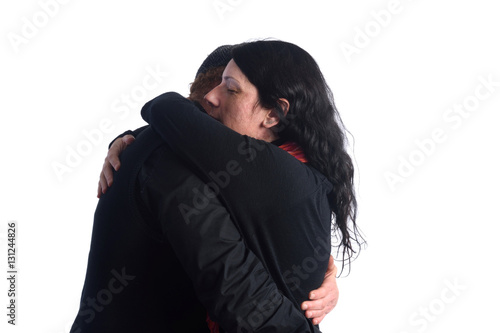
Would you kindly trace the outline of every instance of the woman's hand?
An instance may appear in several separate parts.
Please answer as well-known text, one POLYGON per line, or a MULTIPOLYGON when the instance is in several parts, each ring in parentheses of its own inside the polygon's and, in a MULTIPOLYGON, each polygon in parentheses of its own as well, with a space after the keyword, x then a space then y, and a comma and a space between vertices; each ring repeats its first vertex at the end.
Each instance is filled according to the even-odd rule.
POLYGON ((318 325, 324 318, 336 305, 338 301, 339 293, 336 280, 337 269, 334 263, 333 258, 331 255, 330 258, 328 268, 325 274, 325 278, 320 288, 312 291, 309 294, 310 301, 306 301, 302 303, 301 307, 305 312, 306 318, 312 318, 313 325, 318 325))
POLYGON ((116 139, 112 144, 105 159, 101 173, 98 185, 98 192, 97 197, 100 198, 102 194, 106 193, 107 189, 112 185, 113 181, 113 170, 118 171, 121 165, 119 157, 121 153, 125 150, 127 146, 134 142, 135 140, 134 136, 130 135, 126 135, 116 139))

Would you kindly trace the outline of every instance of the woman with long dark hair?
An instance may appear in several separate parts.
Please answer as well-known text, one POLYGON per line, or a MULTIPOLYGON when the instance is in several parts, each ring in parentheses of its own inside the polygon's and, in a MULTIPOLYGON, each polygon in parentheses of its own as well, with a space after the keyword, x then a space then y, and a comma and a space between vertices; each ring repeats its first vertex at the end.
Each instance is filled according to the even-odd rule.
POLYGON ((334 103, 332 94, 315 60, 304 50, 296 45, 280 41, 258 41, 239 45, 233 49, 233 60, 258 91, 259 103, 265 108, 276 110, 280 119, 279 125, 275 128, 280 138, 286 141, 296 142, 303 150, 311 166, 326 176, 333 186, 329 200, 334 218, 334 230, 340 231, 340 244, 343 249, 343 258, 349 261, 355 252, 355 245, 359 246, 362 239, 357 231, 356 220, 357 205, 353 183, 354 170, 352 161, 346 150, 346 137, 342 122, 334 103), (282 99, 288 102, 287 109, 283 107, 282 99))

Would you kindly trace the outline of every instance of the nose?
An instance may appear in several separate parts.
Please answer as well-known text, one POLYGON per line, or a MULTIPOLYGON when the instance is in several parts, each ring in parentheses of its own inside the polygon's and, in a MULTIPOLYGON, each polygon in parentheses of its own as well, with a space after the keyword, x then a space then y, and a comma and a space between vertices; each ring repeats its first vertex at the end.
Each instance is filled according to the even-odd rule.
POLYGON ((204 96, 204 101, 209 105, 211 109, 216 108, 220 105, 220 101, 217 95, 217 90, 219 86, 217 86, 210 91, 204 96))

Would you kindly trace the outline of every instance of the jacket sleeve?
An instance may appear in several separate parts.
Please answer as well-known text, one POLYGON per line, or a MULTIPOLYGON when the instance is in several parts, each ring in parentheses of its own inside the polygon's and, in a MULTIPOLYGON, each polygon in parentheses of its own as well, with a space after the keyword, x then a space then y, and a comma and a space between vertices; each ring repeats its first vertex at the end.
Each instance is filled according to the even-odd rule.
POLYGON ((256 153, 264 147, 271 144, 242 135, 225 126, 205 113, 200 111, 194 103, 174 92, 169 92, 155 98, 144 105, 141 112, 143 119, 150 124, 154 131, 158 133, 173 151, 198 169, 207 173, 225 170, 230 162, 237 162, 238 166, 245 168, 255 162, 256 153))
MULTIPOLYGON (((240 198, 246 195, 244 189, 248 187, 249 181, 268 182, 273 184, 266 196, 271 197, 280 194, 279 190, 285 188, 292 192, 286 194, 290 197, 304 197, 304 189, 310 190, 308 181, 311 173, 309 168, 281 149, 270 143, 243 135, 225 126, 205 113, 200 111, 193 103, 175 92, 169 92, 155 98, 144 105, 141 112, 144 119, 163 139, 169 147, 192 167, 203 173, 219 186, 223 198, 229 202, 234 197, 240 198), (277 168, 277 164, 283 167, 285 162, 287 167, 277 168), (290 188, 291 180, 294 186, 290 188)), ((286 205, 286 202, 276 202, 280 205, 286 205)), ((244 200, 252 200, 246 196, 244 200)))
POLYGON ((163 232, 180 260, 183 267, 193 282, 194 288, 200 301, 207 309, 211 319, 219 323, 226 332, 257 332, 261 333, 282 332, 320 332, 289 299, 283 296, 256 255, 249 250, 232 220, 228 211, 215 196, 207 192, 207 185, 194 175, 178 160, 165 153, 158 158, 145 179, 148 179, 140 194, 148 204, 153 213, 160 220, 163 232), (165 169, 177 177, 165 177, 165 169), (165 188, 175 190, 166 192, 165 188))
POLYGON ((119 135, 109 143, 108 148, 109 149, 114 142, 118 139, 123 137, 126 135, 132 135, 136 138, 148 125, 146 125, 144 126, 132 131, 133 130, 128 130, 119 135))

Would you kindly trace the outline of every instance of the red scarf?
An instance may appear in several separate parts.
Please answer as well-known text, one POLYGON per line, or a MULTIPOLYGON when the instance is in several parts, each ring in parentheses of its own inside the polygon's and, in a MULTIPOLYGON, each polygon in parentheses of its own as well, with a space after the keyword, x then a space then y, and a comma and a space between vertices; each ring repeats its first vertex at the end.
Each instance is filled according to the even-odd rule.
POLYGON ((286 142, 278 147, 286 151, 300 161, 304 163, 308 162, 306 157, 302 149, 297 143, 293 142, 286 142))
POLYGON ((219 324, 215 322, 212 321, 209 316, 208 311, 207 314, 206 320, 209 330, 210 328, 210 333, 219 333, 219 324))

